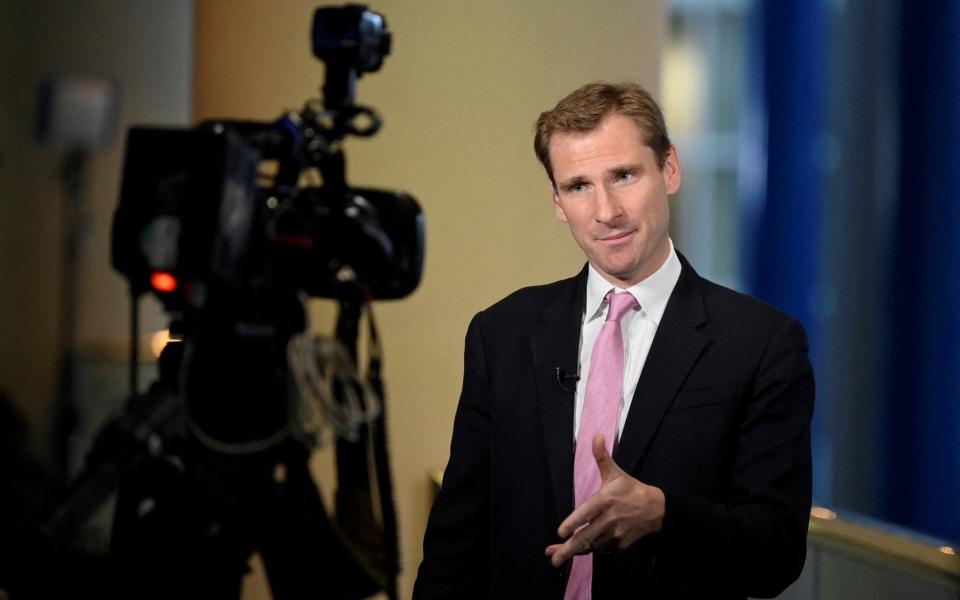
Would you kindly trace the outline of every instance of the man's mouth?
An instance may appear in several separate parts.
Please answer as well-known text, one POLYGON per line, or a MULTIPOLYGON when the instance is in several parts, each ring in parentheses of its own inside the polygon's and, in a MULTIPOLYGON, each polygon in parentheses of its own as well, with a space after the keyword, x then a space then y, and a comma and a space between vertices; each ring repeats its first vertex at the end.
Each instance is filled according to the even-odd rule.
POLYGON ((611 233, 597 239, 598 242, 606 244, 615 244, 620 242, 624 240, 633 233, 632 229, 627 231, 620 231, 611 233))

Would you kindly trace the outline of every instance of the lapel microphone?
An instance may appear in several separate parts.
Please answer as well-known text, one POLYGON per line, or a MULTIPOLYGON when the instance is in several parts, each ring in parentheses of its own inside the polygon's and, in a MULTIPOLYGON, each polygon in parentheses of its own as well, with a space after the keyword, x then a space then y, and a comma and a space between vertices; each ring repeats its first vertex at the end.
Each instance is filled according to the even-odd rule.
POLYGON ((567 375, 565 370, 558 366, 556 369, 556 378, 559 385, 566 391, 571 393, 575 393, 575 386, 573 390, 566 386, 564 382, 567 380, 572 380, 576 382, 580 380, 580 376, 575 374, 573 375, 567 375))

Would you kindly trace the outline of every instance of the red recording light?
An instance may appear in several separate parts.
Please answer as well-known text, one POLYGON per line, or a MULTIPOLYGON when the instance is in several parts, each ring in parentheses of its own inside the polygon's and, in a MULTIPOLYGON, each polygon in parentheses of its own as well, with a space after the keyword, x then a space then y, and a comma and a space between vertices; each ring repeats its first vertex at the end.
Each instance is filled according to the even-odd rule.
POLYGON ((161 292, 172 292, 176 290, 178 286, 178 282, 175 276, 167 272, 153 272, 150 278, 151 284, 156 291, 161 292))

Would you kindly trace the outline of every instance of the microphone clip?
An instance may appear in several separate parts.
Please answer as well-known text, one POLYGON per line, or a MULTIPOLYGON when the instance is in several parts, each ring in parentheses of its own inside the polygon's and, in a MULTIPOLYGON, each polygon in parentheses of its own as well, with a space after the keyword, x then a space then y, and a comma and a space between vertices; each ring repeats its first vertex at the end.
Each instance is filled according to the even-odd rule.
POLYGON ((572 380, 577 383, 580 379, 580 375, 567 375, 565 370, 558 366, 556 369, 556 376, 557 382, 563 390, 574 394, 576 390, 575 386, 573 389, 568 388, 563 382, 567 380, 572 380))

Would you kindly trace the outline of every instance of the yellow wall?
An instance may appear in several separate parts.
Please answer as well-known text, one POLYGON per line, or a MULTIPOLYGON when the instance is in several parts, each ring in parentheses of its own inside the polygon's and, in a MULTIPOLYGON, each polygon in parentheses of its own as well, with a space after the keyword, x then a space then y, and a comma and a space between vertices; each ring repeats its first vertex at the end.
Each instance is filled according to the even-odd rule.
MULTIPOLYGON (((576 272, 584 260, 563 224, 554 218, 545 177, 532 152, 532 126, 537 115, 579 84, 598 79, 634 79, 655 90, 665 15, 659 0, 557 1, 384 0, 375 4, 394 33, 393 52, 380 72, 365 76, 358 86, 358 101, 378 108, 387 123, 374 139, 350 141, 346 146, 349 179, 353 184, 405 189, 421 201, 427 220, 427 256, 423 282, 411 298, 377 305, 385 350, 392 462, 401 530, 402 562, 401 597, 408 597, 421 555, 421 542, 431 498, 427 471, 445 465, 462 370, 463 335, 471 315, 518 287, 562 278, 576 272)), ((196 6, 195 119, 222 117, 271 119, 317 94, 324 68, 310 53, 309 34, 315 1, 198 0, 196 6)), ((317 461, 318 478, 327 494, 332 486, 328 456, 317 461)), ((330 307, 322 305, 316 311, 331 332, 330 307)))

